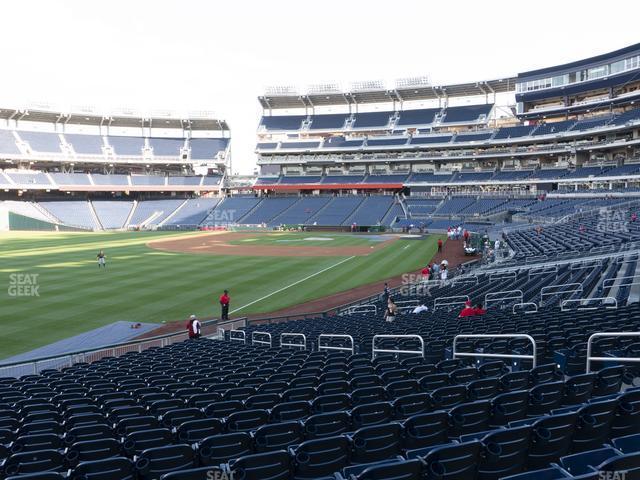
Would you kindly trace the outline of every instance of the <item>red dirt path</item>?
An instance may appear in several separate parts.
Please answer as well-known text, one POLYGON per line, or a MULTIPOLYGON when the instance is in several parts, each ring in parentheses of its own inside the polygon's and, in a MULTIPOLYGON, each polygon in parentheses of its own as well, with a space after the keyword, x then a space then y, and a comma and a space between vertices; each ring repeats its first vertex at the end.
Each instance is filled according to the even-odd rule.
MULTIPOLYGON (((271 312, 248 315, 248 319, 256 319, 268 317, 300 315, 328 310, 371 296, 382 293, 385 281, 391 287, 397 287, 402 285, 403 275, 360 286, 353 289, 271 312)), ((432 258, 432 262, 440 262, 444 259, 448 260, 450 270, 474 258, 463 255, 463 240, 447 240, 444 245, 442 253, 438 253, 432 258)), ((153 330, 137 338, 146 338, 184 330, 185 326, 185 319, 164 324, 153 330)), ((215 317, 202 319, 206 321, 215 317)), ((419 274, 418 271, 409 273, 419 274)), ((243 318, 241 314, 238 318, 243 318)))

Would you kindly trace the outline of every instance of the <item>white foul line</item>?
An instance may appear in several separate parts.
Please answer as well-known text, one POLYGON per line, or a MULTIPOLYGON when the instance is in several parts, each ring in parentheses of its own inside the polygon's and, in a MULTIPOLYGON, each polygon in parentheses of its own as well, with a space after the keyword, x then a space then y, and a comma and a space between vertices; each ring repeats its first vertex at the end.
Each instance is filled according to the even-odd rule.
POLYGON ((239 311, 249 306, 259 302, 296 285, 316 276, 352 259, 356 256, 351 256, 336 263, 324 269, 312 274, 293 283, 271 293, 258 299, 229 312, 230 313, 234 313, 239 311))

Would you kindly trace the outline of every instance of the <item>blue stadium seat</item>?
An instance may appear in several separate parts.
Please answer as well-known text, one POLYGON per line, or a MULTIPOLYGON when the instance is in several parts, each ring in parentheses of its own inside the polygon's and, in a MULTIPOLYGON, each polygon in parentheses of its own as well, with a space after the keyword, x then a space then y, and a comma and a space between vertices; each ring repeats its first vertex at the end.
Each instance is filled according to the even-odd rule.
POLYGON ((122 448, 120 444, 117 440, 110 438, 102 438, 104 439, 77 442, 71 445, 68 449, 65 455, 67 463, 71 466, 75 466, 82 462, 101 460, 122 456, 122 448))
POLYGON ((428 413, 416 415, 409 418, 404 422, 404 427, 403 448, 406 450, 415 450, 430 447, 448 442, 449 417, 447 413, 443 411, 428 413))
POLYGON ((346 412, 332 412, 328 413, 310 415, 304 422, 305 437, 308 439, 314 439, 332 437, 347 432, 351 430, 351 416, 346 412))
POLYGON ((481 440, 484 447, 484 455, 478 469, 478 480, 487 480, 497 478, 502 478, 509 475, 513 475, 523 471, 527 463, 527 454, 530 446, 531 438, 531 426, 524 426, 505 430, 498 430, 488 434, 481 440))
POLYGON ((195 460, 195 452, 190 446, 183 444, 178 444, 146 449, 136 458, 135 467, 137 473, 140 480, 149 480, 156 479, 164 474, 193 467, 195 460))
POLYGON ((472 478, 476 478, 483 450, 482 445, 479 441, 465 443, 441 446, 433 449, 426 454, 423 458, 426 474, 425 478, 430 479, 437 479, 447 480, 472 478))
POLYGON ((613 438, 611 442, 614 447, 620 451, 625 454, 634 453, 640 452, 640 432, 635 434, 629 435, 623 437, 613 438))
POLYGON ((378 462, 363 469, 360 473, 355 476, 355 480, 423 480, 423 464, 418 458, 406 461, 396 461, 378 462))
POLYGON ((563 457, 560 460, 559 465, 572 475, 577 476, 592 473, 594 467, 614 457, 620 456, 620 452, 613 448, 608 446, 605 447, 591 450, 563 457))
POLYGON ((178 441, 182 443, 192 444, 198 442, 199 442, 212 435, 223 433, 224 427, 223 422, 218 419, 212 418, 200 419, 187 421, 178 426, 175 434, 178 441))
POLYGON ((308 440, 297 446, 293 452, 295 460, 295 479, 315 479, 333 475, 334 472, 337 472, 349 464, 351 456, 351 443, 347 437, 343 436, 337 436, 318 439, 308 440))
POLYGON ((529 450, 527 464, 528 469, 538 469, 546 467, 549 463, 557 461, 561 457, 566 456, 571 450, 573 437, 578 418, 577 411, 564 414, 544 417, 534 422, 532 426, 532 442, 529 450))
POLYGON ((287 452, 282 450, 265 453, 261 453, 240 457, 239 459, 229 462, 228 469, 233 478, 239 478, 249 480, 286 480, 290 478, 294 467, 291 457, 287 452))
POLYGON ((253 435, 255 443, 255 448, 257 452, 264 452, 285 449, 290 446, 298 444, 304 441, 304 433, 302 423, 293 421, 261 426, 255 431, 253 435))
POLYGON ((368 463, 384 459, 391 458, 400 454, 401 450, 403 433, 403 426, 399 423, 388 423, 384 424, 365 427, 356 430, 351 436, 352 444, 352 456, 351 461, 357 463, 368 463))
POLYGON ((41 450, 17 453, 12 454, 2 463, 2 473, 6 476, 11 476, 25 474, 44 472, 62 472, 66 466, 64 456, 59 450, 49 449, 41 450))
POLYGON ((253 439, 249 433, 245 432, 235 433, 211 436, 198 443, 197 447, 199 461, 202 465, 215 466, 236 458, 254 453, 253 439))

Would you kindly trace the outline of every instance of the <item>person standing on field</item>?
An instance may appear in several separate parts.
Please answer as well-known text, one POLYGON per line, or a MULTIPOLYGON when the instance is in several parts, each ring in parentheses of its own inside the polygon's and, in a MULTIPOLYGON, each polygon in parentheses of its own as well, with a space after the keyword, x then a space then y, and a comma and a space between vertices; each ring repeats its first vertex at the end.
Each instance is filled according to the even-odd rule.
POLYGON ((100 268, 101 267, 106 268, 106 257, 103 251, 104 250, 100 250, 97 256, 98 267, 100 268))
POLYGON ((219 297, 219 302, 221 306, 221 319, 224 320, 228 320, 229 309, 230 301, 230 297, 228 293, 228 290, 225 289, 223 294, 219 297))
POLYGON ((437 245, 438 249, 438 253, 441 253, 442 251, 443 243, 442 239, 438 239, 437 245))

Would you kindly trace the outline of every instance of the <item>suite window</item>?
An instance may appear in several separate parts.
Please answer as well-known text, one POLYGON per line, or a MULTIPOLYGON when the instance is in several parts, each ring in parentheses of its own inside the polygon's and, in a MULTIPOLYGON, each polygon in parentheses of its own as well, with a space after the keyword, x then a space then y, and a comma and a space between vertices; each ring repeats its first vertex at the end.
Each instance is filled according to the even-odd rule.
POLYGON ((594 79, 603 77, 607 75, 608 73, 608 69, 606 65, 601 66, 588 69, 588 73, 587 74, 588 79, 594 79))

